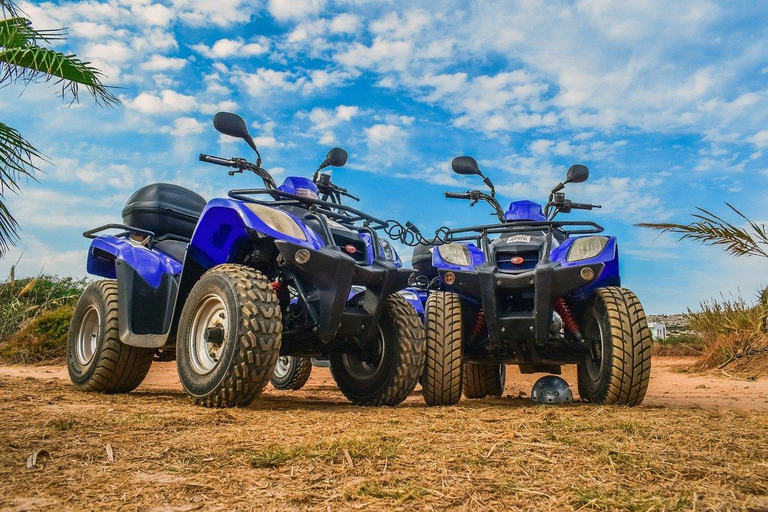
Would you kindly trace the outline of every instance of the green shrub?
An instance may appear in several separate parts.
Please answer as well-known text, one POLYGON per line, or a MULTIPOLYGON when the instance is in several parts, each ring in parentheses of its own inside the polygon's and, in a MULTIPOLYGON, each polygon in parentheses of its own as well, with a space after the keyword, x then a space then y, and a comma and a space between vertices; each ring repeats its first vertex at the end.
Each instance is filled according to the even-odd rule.
POLYGON ((9 337, 24 327, 31 321, 47 311, 54 310, 63 306, 74 305, 85 288, 90 282, 86 279, 79 279, 47 275, 41 275, 35 278, 16 279, 12 277, 0 284, 0 342, 4 341, 9 337))
POLYGON ((37 362, 63 358, 66 354, 67 337, 74 307, 70 304, 53 310, 44 312, 15 334, 9 337, 0 347, 0 357, 10 362, 22 363, 37 362))

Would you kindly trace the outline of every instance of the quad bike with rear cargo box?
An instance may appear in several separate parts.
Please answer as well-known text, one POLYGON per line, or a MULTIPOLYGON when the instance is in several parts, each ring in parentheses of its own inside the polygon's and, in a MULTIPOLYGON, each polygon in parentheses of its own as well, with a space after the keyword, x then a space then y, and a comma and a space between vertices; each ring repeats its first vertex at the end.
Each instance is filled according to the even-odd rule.
POLYGON ((288 176, 279 188, 261 164, 261 158, 243 120, 232 113, 218 113, 213 124, 223 134, 244 139, 258 155, 255 164, 241 158, 228 159, 200 154, 201 161, 231 168, 229 175, 250 171, 263 180, 264 189, 231 190, 228 197, 207 201, 190 190, 171 184, 152 184, 135 192, 123 211, 123 224, 109 224, 84 233, 93 240, 88 253, 87 272, 105 278, 90 285, 76 306, 69 334, 67 359, 71 380, 84 391, 129 392, 141 384, 160 348, 164 358, 175 352, 180 381, 188 394, 199 404, 214 407, 246 405, 259 395, 269 380, 280 356, 329 357, 333 377, 346 398, 359 405, 397 405, 412 391, 423 369, 425 344, 423 326, 414 308, 396 292, 406 287, 411 271, 403 268, 393 248, 377 234, 387 223, 341 203, 341 196, 353 197, 321 170, 345 165, 348 154, 339 148, 332 149, 312 179, 288 176))
POLYGON ((559 374, 563 364, 576 364, 580 398, 601 404, 640 405, 646 393, 650 374, 651 338, 642 305, 632 291, 621 287, 617 238, 601 235, 603 228, 594 222, 556 220, 556 215, 574 210, 591 210, 599 205, 572 203, 562 191, 566 184, 584 182, 588 177, 588 169, 580 164, 570 167, 565 181, 553 188, 545 209, 531 201, 514 201, 506 211, 498 203, 492 182, 482 174, 476 161, 470 157, 457 157, 451 165, 457 174, 481 176, 491 193, 474 190, 463 193, 445 192, 446 197, 471 200, 471 206, 483 200, 491 205, 499 223, 443 230, 436 245, 421 245, 414 250, 412 264, 431 284, 426 305, 427 360, 422 380, 425 401, 430 405, 455 405, 463 394, 470 399, 503 393, 506 363, 517 364, 522 373, 542 372, 559 374))

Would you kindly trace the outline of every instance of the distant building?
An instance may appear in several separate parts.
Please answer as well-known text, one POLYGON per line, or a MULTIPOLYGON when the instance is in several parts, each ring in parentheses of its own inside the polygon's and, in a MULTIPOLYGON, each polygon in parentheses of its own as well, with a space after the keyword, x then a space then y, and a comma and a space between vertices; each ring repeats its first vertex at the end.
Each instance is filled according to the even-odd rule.
POLYGON ((654 339, 665 339, 667 336, 667 329, 665 324, 656 322, 648 323, 649 328, 654 339))

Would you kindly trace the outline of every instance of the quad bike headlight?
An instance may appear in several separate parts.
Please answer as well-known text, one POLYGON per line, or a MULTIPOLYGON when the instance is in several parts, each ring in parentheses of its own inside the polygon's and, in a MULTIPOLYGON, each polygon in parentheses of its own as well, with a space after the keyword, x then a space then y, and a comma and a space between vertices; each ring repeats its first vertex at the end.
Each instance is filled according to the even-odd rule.
POLYGON ((393 247, 387 240, 380 239, 379 241, 385 258, 388 261, 395 262, 397 259, 397 257, 393 247))
POLYGON ((451 264, 463 266, 470 266, 472 262, 471 256, 466 245, 455 243, 450 243, 438 246, 439 253, 442 259, 451 264))
POLYGON ((253 203, 246 203, 247 208, 255 214, 268 226, 272 229, 279 232, 294 238, 302 240, 307 240, 306 236, 301 228, 298 224, 291 216, 284 212, 276 209, 253 203))
POLYGON ((608 241, 608 237, 598 236, 576 238, 568 251, 567 258, 567 262, 572 262, 585 260, 596 257, 598 255, 605 249, 608 241))
POLYGON ((407 300, 412 301, 418 301, 419 299, 418 295, 416 293, 406 290, 402 290, 398 292, 398 293, 407 300))

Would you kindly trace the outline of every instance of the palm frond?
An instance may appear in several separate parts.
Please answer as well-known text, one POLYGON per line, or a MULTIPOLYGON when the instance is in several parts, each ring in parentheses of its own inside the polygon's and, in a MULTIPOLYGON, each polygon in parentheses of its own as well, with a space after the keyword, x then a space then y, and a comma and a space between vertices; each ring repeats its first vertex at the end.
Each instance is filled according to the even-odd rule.
POLYGON ((62 87, 62 96, 71 95, 74 102, 79 99, 79 88, 82 84, 96 99, 97 104, 110 105, 118 104, 119 101, 110 90, 103 85, 101 81, 102 73, 94 67, 72 55, 68 55, 40 46, 31 45, 0 50, 0 84, 7 81, 11 83, 21 80, 27 82, 47 82, 53 80, 62 87))
POLYGON ((0 20, 0 47, 5 49, 36 45, 40 42, 45 42, 49 43, 53 41, 66 39, 66 31, 62 29, 42 30, 37 30, 33 28, 31 23, 28 19, 20 17, 12 17, 6 19, 0 20))
POLYGON ((0 252, 3 252, 18 239, 17 234, 18 224, 2 200, 8 191, 16 193, 19 191, 19 182, 24 179, 36 179, 35 174, 39 169, 35 161, 37 159, 44 159, 43 155, 28 142, 23 137, 17 130, 0 122, 0 252))
POLYGON ((696 208, 701 213, 691 214, 697 220, 689 224, 661 223, 639 223, 638 226, 681 235, 680 240, 689 239, 698 241, 705 245, 716 246, 722 246, 727 253, 738 256, 757 256, 768 257, 768 231, 765 225, 754 222, 749 219, 741 212, 730 204, 725 204, 749 225, 748 229, 742 228, 703 208, 696 208))
POLYGON ((19 10, 13 2, 9 0, 0 0, 0 13, 4 16, 10 17, 14 17, 18 15, 19 10))

